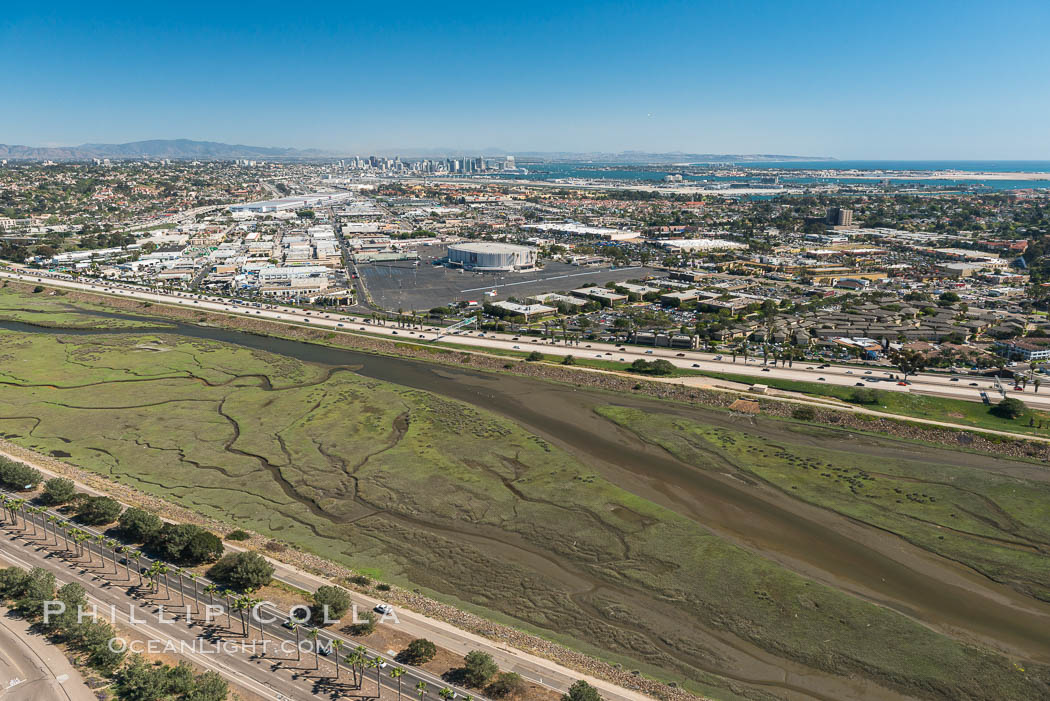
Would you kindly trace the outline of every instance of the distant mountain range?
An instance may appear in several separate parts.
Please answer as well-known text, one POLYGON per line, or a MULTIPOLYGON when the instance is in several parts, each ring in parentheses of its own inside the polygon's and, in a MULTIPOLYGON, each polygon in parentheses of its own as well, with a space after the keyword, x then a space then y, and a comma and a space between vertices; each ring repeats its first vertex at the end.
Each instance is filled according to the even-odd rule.
POLYGON ((239 145, 183 139, 168 140, 150 140, 119 144, 88 144, 66 147, 40 147, 0 144, 0 159, 25 160, 89 160, 95 158, 128 159, 223 160, 234 159, 315 159, 335 155, 315 149, 300 150, 292 148, 239 145))
MULTIPOLYGON (((48 160, 88 160, 96 158, 107 158, 116 160, 139 159, 210 160, 251 159, 302 160, 343 157, 350 155, 365 155, 315 149, 302 149, 240 145, 184 139, 150 140, 119 144, 87 144, 65 147, 40 147, 0 144, 0 159, 41 161, 48 160)), ((700 154, 679 152, 655 153, 628 151, 615 153, 597 152, 578 153, 570 152, 544 152, 538 151, 512 152, 497 148, 489 148, 470 151, 459 149, 412 148, 398 151, 387 149, 370 152, 377 155, 390 156, 439 158, 449 156, 479 156, 496 157, 509 155, 532 160, 593 161, 628 164, 647 163, 657 164, 707 162, 758 162, 783 161, 836 160, 823 156, 801 156, 766 154, 700 154)))

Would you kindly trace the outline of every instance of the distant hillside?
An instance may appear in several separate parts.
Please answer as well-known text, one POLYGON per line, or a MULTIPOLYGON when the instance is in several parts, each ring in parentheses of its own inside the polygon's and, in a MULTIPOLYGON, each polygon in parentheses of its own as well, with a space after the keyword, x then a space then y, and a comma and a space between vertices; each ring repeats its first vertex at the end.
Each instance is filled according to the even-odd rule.
POLYGON ((197 159, 201 160, 252 159, 280 159, 319 158, 330 154, 314 149, 304 150, 289 148, 240 145, 182 139, 168 140, 150 140, 119 144, 86 144, 68 147, 38 147, 0 144, 0 158, 16 160, 86 160, 94 158, 129 159, 158 159, 162 158, 180 160, 197 159))
MULTIPOLYGON (((66 147, 40 147, 0 144, 0 159, 17 160, 89 160, 94 158, 129 159, 216 160, 247 159, 306 159, 333 158, 355 154, 333 151, 240 145, 184 139, 150 140, 119 144, 100 144, 92 143, 66 147)), ((509 151, 491 147, 475 150, 428 148, 383 149, 369 152, 374 155, 436 158, 470 156, 497 157, 511 155, 525 159, 548 161, 588 161, 628 164, 707 163, 836 160, 823 156, 801 156, 766 154, 702 154, 678 152, 652 153, 638 151, 610 152, 577 152, 509 151)))

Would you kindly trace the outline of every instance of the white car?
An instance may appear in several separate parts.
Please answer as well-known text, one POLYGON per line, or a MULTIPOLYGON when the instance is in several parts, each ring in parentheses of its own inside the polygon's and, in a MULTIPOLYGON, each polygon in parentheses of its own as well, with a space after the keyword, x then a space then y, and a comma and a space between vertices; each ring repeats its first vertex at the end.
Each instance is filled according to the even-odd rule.
POLYGON ((386 604, 379 604, 374 607, 374 611, 383 615, 387 615, 392 613, 394 609, 392 605, 386 604))

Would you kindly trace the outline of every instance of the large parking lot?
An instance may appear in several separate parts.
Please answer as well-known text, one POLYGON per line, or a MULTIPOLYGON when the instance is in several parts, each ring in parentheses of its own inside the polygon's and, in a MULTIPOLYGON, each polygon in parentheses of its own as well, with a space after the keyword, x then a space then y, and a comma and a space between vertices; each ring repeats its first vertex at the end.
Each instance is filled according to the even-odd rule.
POLYGON ((418 266, 410 261, 358 265, 358 270, 375 303, 388 310, 423 310, 460 301, 490 301, 505 300, 510 297, 523 298, 530 295, 552 292, 564 292, 589 284, 603 285, 607 282, 642 278, 656 273, 650 268, 637 267, 613 269, 608 267, 596 268, 575 266, 563 263, 547 262, 543 269, 529 272, 477 273, 433 265, 433 261, 445 255, 444 247, 419 248, 421 259, 418 266), (485 295, 495 289, 497 296, 485 295))

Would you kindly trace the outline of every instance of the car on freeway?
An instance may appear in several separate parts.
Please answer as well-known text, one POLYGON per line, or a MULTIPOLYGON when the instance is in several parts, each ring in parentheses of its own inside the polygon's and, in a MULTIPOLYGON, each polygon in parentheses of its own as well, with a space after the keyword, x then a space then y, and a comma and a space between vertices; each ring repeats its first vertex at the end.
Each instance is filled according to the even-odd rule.
POLYGON ((866 375, 871 375, 872 373, 872 371, 870 370, 868 370, 863 373, 866 375))
POLYGON ((819 376, 818 381, 826 381, 824 377, 820 377, 819 376))
POLYGON ((760 369, 762 370, 760 371, 765 372, 770 372, 770 369, 765 367, 764 367, 760 369))
POLYGON ((863 382, 859 382, 855 383, 855 386, 863 387, 865 386, 863 382))
POLYGON ((974 387, 980 386, 975 382, 971 382, 970 384, 969 382, 969 386, 974 387))
POLYGON ((520 347, 519 345, 515 345, 514 344, 513 349, 520 349, 520 347))
POLYGON ((721 361, 723 358, 723 356, 721 355, 717 355, 712 358, 716 361, 721 361))
POLYGON ((377 613, 387 615, 393 612, 393 606, 389 604, 377 604, 373 610, 377 613))
POLYGON ((697 363, 693 363, 692 366, 692 367, 697 368, 701 366, 697 363))
POLYGON ((958 382, 959 380, 959 378, 955 377, 953 377, 948 381, 953 382, 958 382))
POLYGON ((685 357, 685 354, 683 353, 678 353, 677 352, 676 357, 685 357))
POLYGON ((645 353, 648 354, 653 354, 653 351, 651 350, 646 350, 645 353))
POLYGON ((896 384, 900 386, 907 386, 908 384, 907 382, 903 381, 898 381, 896 384))

